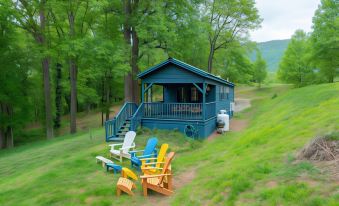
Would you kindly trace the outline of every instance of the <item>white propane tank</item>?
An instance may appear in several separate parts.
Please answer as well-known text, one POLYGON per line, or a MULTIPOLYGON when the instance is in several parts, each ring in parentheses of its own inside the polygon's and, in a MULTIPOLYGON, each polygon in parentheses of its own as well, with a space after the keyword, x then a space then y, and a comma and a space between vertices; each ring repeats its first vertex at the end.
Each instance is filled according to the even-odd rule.
POLYGON ((227 110, 220 110, 219 114, 217 116, 217 121, 221 121, 225 123, 224 127, 222 129, 223 132, 228 131, 229 131, 229 116, 226 111, 227 110))

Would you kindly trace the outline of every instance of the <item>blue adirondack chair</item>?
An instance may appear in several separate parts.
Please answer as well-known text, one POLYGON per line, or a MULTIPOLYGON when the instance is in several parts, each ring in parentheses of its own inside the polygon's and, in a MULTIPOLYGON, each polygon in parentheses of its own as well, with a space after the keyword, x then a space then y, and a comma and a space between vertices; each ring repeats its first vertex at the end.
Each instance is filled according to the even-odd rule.
POLYGON ((131 164, 132 168, 133 166, 140 170, 142 163, 140 159, 143 158, 155 157, 157 156, 157 152, 156 147, 158 140, 156 137, 151 137, 147 142, 146 146, 144 150, 140 150, 130 151, 131 157, 131 164), (142 151, 142 155, 137 155, 137 153, 141 153, 142 151))

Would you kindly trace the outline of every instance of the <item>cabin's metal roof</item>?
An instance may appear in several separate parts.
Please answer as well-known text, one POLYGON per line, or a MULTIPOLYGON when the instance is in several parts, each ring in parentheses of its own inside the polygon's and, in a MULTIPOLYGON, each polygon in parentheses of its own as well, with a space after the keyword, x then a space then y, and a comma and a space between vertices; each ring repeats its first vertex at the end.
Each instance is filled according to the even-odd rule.
POLYGON ((196 74, 206 78, 232 86, 234 86, 234 83, 230 82, 219 77, 209 73, 205 71, 193 66, 171 57, 157 65, 154 66, 142 72, 137 75, 138 78, 142 78, 147 75, 161 68, 166 65, 170 64, 171 63, 189 71, 196 74))

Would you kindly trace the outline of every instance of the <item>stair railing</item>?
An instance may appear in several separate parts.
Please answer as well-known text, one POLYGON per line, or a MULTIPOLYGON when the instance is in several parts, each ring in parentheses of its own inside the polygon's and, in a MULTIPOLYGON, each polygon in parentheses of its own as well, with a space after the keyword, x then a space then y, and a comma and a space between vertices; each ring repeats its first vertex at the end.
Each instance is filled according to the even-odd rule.
POLYGON ((126 102, 120 110, 118 114, 112 119, 105 122, 106 140, 107 141, 108 141, 112 138, 116 137, 117 134, 119 130, 123 125, 126 121, 127 119, 131 118, 137 109, 138 108, 136 104, 131 102, 126 102))
POLYGON ((143 114, 144 107, 144 103, 141 103, 131 119, 131 129, 132 131, 136 131, 138 127, 141 123, 142 118, 143 114))

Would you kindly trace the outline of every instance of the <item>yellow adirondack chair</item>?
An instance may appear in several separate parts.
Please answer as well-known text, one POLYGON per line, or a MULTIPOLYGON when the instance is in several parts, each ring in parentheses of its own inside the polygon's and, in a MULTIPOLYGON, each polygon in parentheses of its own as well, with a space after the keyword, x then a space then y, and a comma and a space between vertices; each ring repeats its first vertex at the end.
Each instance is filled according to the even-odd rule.
POLYGON ((164 165, 162 169, 160 174, 150 175, 146 175, 140 176, 141 180, 142 180, 143 192, 144 196, 147 196, 147 190, 150 189, 157 192, 168 196, 172 194, 173 194, 172 183, 172 174, 170 169, 170 165, 172 160, 173 159, 175 154, 174 152, 170 152, 167 157, 164 163, 164 165), (167 183, 164 182, 165 178, 167 179, 167 183))
POLYGON ((144 174, 157 174, 161 172, 161 164, 163 164, 165 160, 166 153, 168 149, 169 145, 167 144, 162 144, 157 157, 155 158, 147 158, 139 159, 143 162, 142 163, 141 169, 144 174))
POLYGON ((122 191, 132 196, 134 196, 132 189, 135 189, 136 187, 135 183, 129 179, 139 180, 138 179, 138 177, 129 169, 124 167, 121 172, 122 176, 119 179, 117 183, 117 196, 120 196, 122 191))

